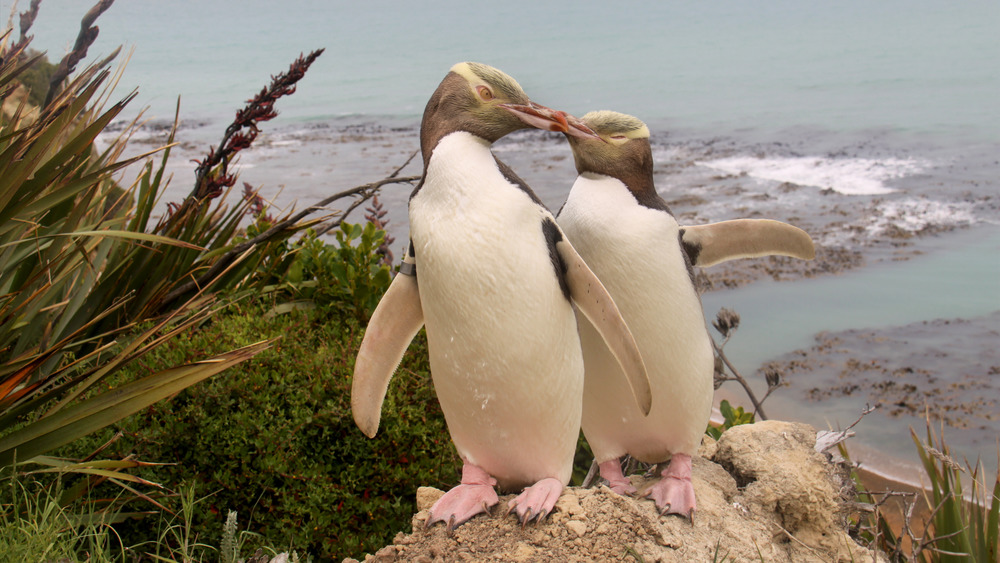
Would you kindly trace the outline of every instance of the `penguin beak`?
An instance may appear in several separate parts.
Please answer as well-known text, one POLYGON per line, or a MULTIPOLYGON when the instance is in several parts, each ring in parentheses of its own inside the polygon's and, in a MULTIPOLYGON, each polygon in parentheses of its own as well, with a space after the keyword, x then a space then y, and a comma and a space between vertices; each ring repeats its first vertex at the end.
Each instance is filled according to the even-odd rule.
POLYGON ((597 139, 603 142, 607 141, 591 129, 581 120, 572 115, 566 114, 568 130, 563 132, 569 135, 586 139, 597 139))
POLYGON ((532 102, 525 104, 500 104, 499 106, 512 113, 527 125, 544 130, 564 133, 575 136, 588 138, 599 137, 578 119, 564 112, 552 109, 532 102))

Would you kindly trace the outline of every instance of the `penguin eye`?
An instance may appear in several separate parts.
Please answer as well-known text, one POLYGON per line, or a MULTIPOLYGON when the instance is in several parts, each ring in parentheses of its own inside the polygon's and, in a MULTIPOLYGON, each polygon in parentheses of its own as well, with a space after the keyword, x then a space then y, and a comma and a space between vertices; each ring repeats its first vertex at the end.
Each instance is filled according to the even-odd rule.
POLYGON ((627 138, 627 136, 622 134, 617 134, 619 135, 612 135, 611 138, 615 140, 626 140, 627 138))
POLYGON ((480 97, 484 101, 490 101, 495 97, 488 87, 484 86, 478 86, 477 91, 480 97))

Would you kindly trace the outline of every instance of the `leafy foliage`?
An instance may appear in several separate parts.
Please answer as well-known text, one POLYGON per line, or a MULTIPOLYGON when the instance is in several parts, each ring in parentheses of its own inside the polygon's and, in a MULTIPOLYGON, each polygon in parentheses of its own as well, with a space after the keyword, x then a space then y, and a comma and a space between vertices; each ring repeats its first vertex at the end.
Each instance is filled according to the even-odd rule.
MULTIPOLYGON (((0 118, 0 479, 10 482, 72 472, 71 486, 41 489, 61 506, 82 499, 95 483, 117 483, 107 496, 117 508, 137 498, 158 502, 132 486, 154 484, 134 474, 167 471, 123 454, 120 460, 92 460, 90 455, 105 445, 107 436, 75 444, 80 462, 42 455, 140 410, 148 417, 167 411, 154 403, 267 349, 261 333, 282 336, 289 320, 336 343, 341 362, 353 359, 360 330, 355 320, 367 318, 390 279, 389 267, 378 263, 385 234, 375 226, 341 225, 336 246, 323 245, 314 234, 298 248, 287 237, 320 221, 300 221, 320 205, 289 218, 258 217, 258 230, 239 238, 241 221, 260 199, 248 196, 230 208, 225 202, 237 175, 228 169, 236 154, 252 145, 261 123, 275 117, 275 101, 291 93, 321 50, 299 58, 239 111, 220 144, 199 163, 192 194, 155 223, 152 210, 162 191, 173 130, 165 148, 129 159, 122 158, 135 121, 102 152, 93 143, 133 97, 110 104, 110 57, 64 82, 96 35, 95 19, 112 3, 103 0, 85 15, 79 45, 56 71, 57 80, 39 109, 17 104, 0 118), (187 330, 221 314, 210 291, 224 289, 260 293, 262 266, 281 273, 298 261, 300 279, 295 291, 309 290, 308 299, 325 305, 329 330, 314 330, 296 314, 280 317, 269 331, 258 325, 223 339, 209 329, 195 345, 187 330), (143 168, 125 191, 112 176, 139 161, 143 168), (151 361, 144 356, 178 337, 180 341, 151 361)), ((202 397, 184 393, 187 418, 168 417, 167 426, 190 424, 210 430, 205 441, 170 449, 147 448, 154 458, 186 463, 202 497, 216 499, 213 487, 223 483, 246 501, 245 462, 266 478, 259 500, 282 516, 261 526, 282 536, 316 514, 321 519, 304 542, 327 532, 327 517, 357 525, 353 509, 367 514, 381 530, 412 512, 412 489, 396 483, 410 478, 409 460, 430 449, 442 466, 456 467, 441 417, 431 409, 432 446, 408 433, 386 429, 383 437, 407 447, 388 480, 372 464, 367 484, 356 480, 364 471, 342 469, 342 481, 333 481, 328 471, 357 450, 368 456, 391 451, 390 447, 373 448, 344 416, 351 439, 341 441, 334 423, 329 431, 309 413, 349 413, 344 377, 329 381, 318 375, 329 368, 315 352, 325 343, 312 341, 309 349, 296 349, 290 364, 305 359, 310 366, 291 381, 282 364, 243 374, 266 419, 231 417, 232 399, 247 391, 242 385, 202 397), (202 447, 228 454, 227 474, 198 464, 202 447), (259 429, 277 421, 285 440, 261 442, 259 429), (299 469, 314 443, 327 443, 322 460, 299 469), (339 502, 352 508, 349 518, 330 508, 339 502), (211 441, 212 436, 230 438, 228 450, 211 441), (313 485, 301 499, 294 485, 313 485), (401 510, 387 513, 380 507, 388 503, 401 510), (297 422, 289 427, 285 413, 297 422)), ((0 102, 26 81, 54 72, 41 56, 26 56, 26 40, 0 56, 0 102)), ((164 499, 186 515, 181 527, 152 541, 171 544, 165 553, 187 554, 194 523, 212 519, 188 497, 164 499)), ((317 552, 370 541, 369 531, 325 537, 317 552)), ((331 199, 361 194, 357 204, 371 196, 380 184, 352 189, 331 199)), ((425 416, 423 405, 401 400, 400 412, 415 418, 425 416)), ((9 498, 3 500, 14 524, 32 517, 28 505, 9 513, 9 498)), ((234 501, 231 507, 251 516, 258 504, 234 501)), ((406 389, 423 399, 430 390, 414 381, 406 389)), ((117 521, 132 514, 112 512, 95 513, 117 521)), ((164 473, 171 485, 188 477, 164 473)), ((242 326, 249 320, 238 315, 230 318, 242 326)), ((265 322, 259 309, 252 320, 265 322)))
MULTIPOLYGON (((350 385, 354 359, 363 336, 358 322, 338 315, 335 307, 268 315, 274 304, 263 302, 245 306, 239 313, 220 316, 199 332, 180 335, 153 353, 140 370, 151 370, 261 338, 282 337, 274 346, 249 362, 178 395, 169 406, 153 406, 61 454, 77 458, 122 430, 125 436, 111 447, 119 455, 133 454, 145 459, 175 460, 176 465, 141 468, 139 476, 162 483, 191 483, 201 499, 193 515, 194 529, 209 538, 220 537, 227 512, 235 509, 251 531, 269 543, 303 548, 325 560, 377 550, 400 531, 407 529, 415 506, 415 491, 420 484, 445 487, 457 482, 459 465, 429 380, 425 342, 421 336, 412 345, 386 396, 380 435, 370 441, 357 430, 350 412, 350 385)), ((155 533, 144 519, 116 528, 132 544, 155 533)), ((167 498, 161 501, 175 511, 177 499, 167 498)))
MULTIPOLYGON (((922 500, 919 493, 875 492, 865 489, 856 471, 851 475, 857 485, 859 501, 871 508, 854 519, 857 535, 886 554, 891 562, 938 563, 965 561, 992 563, 1000 558, 1000 471, 993 479, 992 488, 987 484, 983 465, 966 462, 964 467, 952 458, 943 437, 935 435, 928 420, 926 440, 922 440, 910 429, 930 487, 923 485, 922 500), (894 496, 904 499, 898 508, 903 521, 900 528, 894 527, 885 516, 884 504, 894 496), (926 509, 915 527, 912 521, 917 504, 921 502, 926 509), (967 488, 962 485, 964 473, 972 485, 967 488)), ((841 454, 847 457, 847 450, 841 444, 841 454)))
POLYGON ((75 515, 64 508, 58 497, 58 492, 40 488, 13 478, 0 487, 0 498, 3 502, 3 508, 0 512, 0 553, 5 561, 77 561, 77 553, 83 551, 90 555, 89 561, 96 563, 116 560, 113 554, 117 551, 114 539, 102 521, 80 522, 75 515))
MULTIPOLYGON (((41 108, 9 103, 0 119, 0 479, 13 483, 19 479, 38 485, 48 474, 66 475, 70 486, 39 490, 73 521, 115 521, 131 515, 116 511, 136 499, 153 500, 134 486, 154 485, 126 471, 150 466, 134 459, 65 461, 44 454, 126 417, 263 351, 270 344, 259 339, 209 357, 203 350, 155 370, 119 372, 161 344, 220 313, 210 289, 238 286, 269 248, 312 223, 288 220, 251 241, 233 240, 251 202, 246 199, 229 211, 220 192, 187 199, 184 215, 173 213, 168 221, 151 224, 152 211, 165 185, 163 172, 170 153, 169 147, 128 159, 122 158, 135 121, 102 151, 94 143, 135 95, 110 104, 112 77, 106 67, 113 56, 51 89, 41 108), (141 171, 125 191, 113 177, 130 164, 142 162, 141 171), (107 480, 119 487, 97 502, 84 499, 91 487, 107 480), (159 166, 151 157, 160 151, 159 166)), ((28 79, 51 71, 41 55, 27 56, 23 41, 0 56, 0 102, 28 79)), ((309 65, 297 63, 290 78, 284 75, 278 92, 264 91, 245 111, 265 109, 243 120, 242 125, 256 130, 256 123, 273 117, 276 98, 290 93, 309 65)), ((33 517, 29 503, 15 505, 4 499, 7 529, 33 517)), ((224 163, 199 170, 198 186, 226 175, 224 163)), ((85 15, 86 27, 111 3, 103 2, 85 15)), ((87 50, 83 45, 65 69, 71 70, 87 50)), ((253 141, 243 136, 239 149, 253 141)))
POLYGON ((706 428, 706 434, 718 440, 724 431, 736 425, 749 424, 753 423, 755 418, 752 412, 749 413, 744 411, 743 407, 732 407, 728 400, 722 400, 720 404, 719 408, 724 420, 721 425, 717 427, 710 425, 706 428))
MULTIPOLYGON (((11 467, 16 458, 26 461, 176 392, 179 387, 207 377, 258 352, 260 345, 240 351, 223 360, 189 365, 156 374, 131 388, 73 403, 81 393, 124 364, 142 355, 173 332, 187 327, 210 310, 210 302, 202 301, 199 307, 179 309, 146 331, 135 331, 133 340, 111 352, 109 340, 130 321, 120 316, 132 297, 108 281, 123 273, 118 257, 138 253, 156 254, 153 248, 192 247, 189 243, 146 233, 129 222, 129 207, 111 174, 137 159, 120 160, 125 142, 114 143, 102 153, 95 150, 94 139, 127 104, 129 97, 104 112, 98 93, 110 74, 95 65, 70 82, 48 107, 32 117, 17 112, 0 124, 0 472, 11 467), (73 363, 62 361, 68 353, 78 357, 73 363)), ((0 91, 5 91, 38 60, 11 54, 0 66, 0 91)), ((129 270, 129 275, 142 277, 143 271, 129 270)))
MULTIPOLYGON (((222 538, 202 538, 192 529, 193 509, 200 501, 193 497, 193 487, 183 487, 179 495, 180 510, 174 515, 161 515, 157 526, 158 540, 135 545, 125 545, 109 524, 125 514, 91 513, 84 518, 64 505, 60 496, 63 491, 58 480, 52 488, 38 487, 34 480, 11 479, 0 488, 0 501, 5 509, 0 512, 0 553, 3 561, 86 561, 90 563, 107 563, 127 561, 147 560, 170 561, 219 561, 226 563, 241 561, 240 555, 247 552, 243 547, 254 534, 240 529, 236 512, 229 512, 222 538)), ((265 551, 277 556, 277 549, 258 547, 256 562, 265 551)), ((299 561, 296 551, 291 551, 290 561, 299 561)))
MULTIPOLYGON (((33 65, 26 70, 19 80, 28 91, 28 102, 34 106, 39 106, 44 102, 49 86, 49 82, 51 77, 55 71, 56 65, 50 62, 43 56, 33 65)), ((39 54, 33 51, 26 54, 31 57, 37 56, 39 54)))
POLYGON ((335 307, 359 321, 367 321, 391 282, 390 268, 383 263, 380 249, 385 239, 385 233, 370 222, 363 225, 343 222, 335 232, 337 245, 326 244, 310 231, 297 243, 295 260, 289 268, 283 289, 295 300, 307 300, 315 304, 335 307))
POLYGON ((931 523, 936 537, 932 541, 932 561, 949 562, 967 561, 986 562, 996 562, 1000 553, 1000 472, 996 477, 991 491, 981 479, 983 466, 973 468, 967 464, 967 471, 972 487, 967 490, 963 489, 961 477, 963 470, 950 456, 948 448, 942 438, 937 441, 928 423, 927 441, 923 443, 913 431, 913 436, 922 464, 931 484, 931 490, 927 502, 933 509, 931 523))

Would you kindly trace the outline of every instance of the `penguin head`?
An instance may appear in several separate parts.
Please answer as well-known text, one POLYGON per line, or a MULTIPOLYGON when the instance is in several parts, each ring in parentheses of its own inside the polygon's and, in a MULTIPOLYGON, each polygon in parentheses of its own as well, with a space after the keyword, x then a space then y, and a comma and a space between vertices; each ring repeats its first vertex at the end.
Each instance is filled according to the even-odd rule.
POLYGON ((431 97, 426 106, 421 127, 421 142, 426 156, 443 136, 456 131, 466 131, 491 143, 512 132, 523 128, 534 127, 549 131, 570 132, 566 114, 532 102, 514 79, 500 70, 484 64, 472 62, 464 62, 454 65, 431 97))
POLYGON ((639 174, 652 176, 653 162, 649 140, 650 134, 648 127, 640 120, 630 115, 611 111, 596 111, 585 114, 577 124, 575 118, 569 116, 570 129, 584 127, 596 134, 592 137, 567 134, 573 153, 578 173, 590 172, 615 177, 630 185, 629 178, 639 174))

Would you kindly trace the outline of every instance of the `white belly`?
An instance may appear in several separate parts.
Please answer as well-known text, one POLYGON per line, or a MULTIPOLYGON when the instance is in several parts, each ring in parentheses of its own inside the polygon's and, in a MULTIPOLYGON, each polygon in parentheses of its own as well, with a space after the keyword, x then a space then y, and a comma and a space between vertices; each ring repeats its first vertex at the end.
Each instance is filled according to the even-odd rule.
POLYGON ((558 219, 568 238, 614 298, 640 349, 648 372, 653 398, 650 414, 644 418, 632 398, 619 367, 596 331, 581 316, 580 331, 586 367, 583 430, 599 462, 629 454, 644 462, 661 462, 672 453, 695 454, 709 418, 712 404, 714 359, 699 297, 691 281, 678 240, 678 224, 669 214, 640 206, 621 182, 608 177, 579 177, 558 219))
POLYGON ((541 209, 525 194, 502 178, 494 165, 487 145, 466 134, 453 134, 441 140, 431 160, 424 185, 410 202, 411 235, 416 255, 418 285, 428 338, 432 378, 453 440, 460 454, 498 479, 502 488, 520 487, 550 476, 568 483, 580 423, 583 382, 583 363, 573 310, 560 288, 541 229, 541 209))

